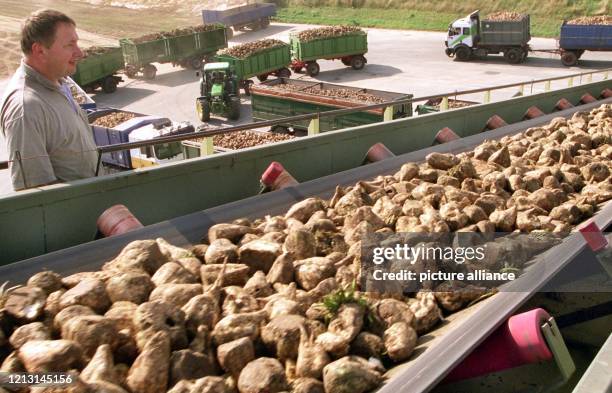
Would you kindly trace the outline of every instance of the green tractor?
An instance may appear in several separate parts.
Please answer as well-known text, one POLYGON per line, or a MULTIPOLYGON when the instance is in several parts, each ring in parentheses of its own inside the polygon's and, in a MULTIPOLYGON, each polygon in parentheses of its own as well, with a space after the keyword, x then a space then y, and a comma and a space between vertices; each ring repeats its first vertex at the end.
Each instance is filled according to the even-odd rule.
POLYGON ((238 82, 233 70, 227 62, 206 63, 203 69, 200 86, 200 96, 196 100, 196 109, 199 119, 203 122, 208 122, 212 113, 224 116, 231 120, 237 120, 240 116, 240 103, 238 82))

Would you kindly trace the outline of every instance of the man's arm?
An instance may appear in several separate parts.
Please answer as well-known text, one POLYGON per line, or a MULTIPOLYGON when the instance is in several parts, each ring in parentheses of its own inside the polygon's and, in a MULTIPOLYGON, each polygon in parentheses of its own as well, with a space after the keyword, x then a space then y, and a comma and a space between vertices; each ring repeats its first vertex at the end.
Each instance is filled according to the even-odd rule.
POLYGON ((46 140, 45 136, 47 131, 43 124, 42 113, 37 113, 36 108, 31 108, 27 116, 21 115, 4 122, 4 129, 11 170, 12 183, 15 190, 20 190, 53 183, 58 181, 55 175, 46 147, 46 140), (18 159, 20 155, 21 160, 18 159))

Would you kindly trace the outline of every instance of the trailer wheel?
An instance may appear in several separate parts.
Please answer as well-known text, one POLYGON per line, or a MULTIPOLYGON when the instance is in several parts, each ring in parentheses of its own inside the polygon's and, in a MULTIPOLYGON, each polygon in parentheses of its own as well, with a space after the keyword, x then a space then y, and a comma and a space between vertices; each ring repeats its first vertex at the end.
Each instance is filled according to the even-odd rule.
POLYGON ((278 78, 290 78, 291 76, 291 72, 287 67, 280 69, 277 73, 278 78))
POLYGON ((269 18, 265 17, 267 18, 262 18, 260 21, 260 25, 262 29, 263 29, 267 28, 270 24, 270 22, 269 18))
POLYGON ((105 93, 109 94, 115 92, 117 88, 117 83, 116 79, 112 76, 107 76, 102 82, 102 89, 105 93))
POLYGON ((306 66, 306 72, 309 76, 313 77, 318 75, 320 71, 320 68, 317 62, 308 62, 306 66))
POLYGON ((363 69, 366 63, 366 60, 364 56, 360 55, 357 55, 352 57, 350 63, 351 67, 355 70, 359 70, 363 69))
POLYGON ((349 57, 343 57, 342 59, 341 57, 341 62, 346 66, 350 66, 351 64, 351 58, 349 57))
POLYGON ((195 70, 201 70, 203 65, 203 61, 199 56, 198 58, 197 56, 190 59, 189 62, 190 67, 195 70))
POLYGON ((251 81, 252 80, 246 80, 243 82, 243 86, 244 92, 246 96, 250 96, 251 95, 250 90, 251 85, 255 82, 251 81))
POLYGON ((460 46, 455 49, 455 59, 458 61, 467 61, 470 59, 471 55, 471 49, 466 46, 460 46))
POLYGON ((157 71, 156 67, 150 64, 148 64, 144 66, 143 73, 145 79, 149 79, 150 80, 155 79, 156 75, 156 71, 157 71))
POLYGON ((238 120, 240 116, 240 99, 237 97, 230 97, 229 109, 228 118, 231 120, 238 120))
POLYGON ((566 51, 561 55, 561 59, 562 63, 566 66, 573 66, 577 64, 578 58, 578 57, 575 52, 571 51, 566 51))
POLYGON ((196 102, 196 110, 198 117, 198 119, 202 122, 206 122, 210 121, 210 103, 207 101, 203 99, 197 99, 196 102))
POLYGON ((523 58, 523 53, 522 49, 515 48, 511 48, 504 53, 504 56, 507 62, 511 64, 517 64, 521 62, 523 58))
POLYGON ((137 71, 135 67, 130 65, 129 65, 125 67, 125 72, 126 76, 132 79, 137 75, 137 71))

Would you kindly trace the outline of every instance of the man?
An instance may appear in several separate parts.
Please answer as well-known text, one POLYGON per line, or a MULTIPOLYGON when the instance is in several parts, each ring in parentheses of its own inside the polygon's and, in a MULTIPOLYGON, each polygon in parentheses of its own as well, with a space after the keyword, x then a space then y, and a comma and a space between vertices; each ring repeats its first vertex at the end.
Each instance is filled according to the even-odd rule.
POLYGON ((75 103, 65 78, 75 72, 77 63, 83 55, 77 44, 78 39, 75 22, 63 13, 52 10, 42 10, 33 13, 26 19, 21 32, 21 48, 24 55, 20 66, 9 83, 0 105, 0 128, 5 138, 10 161, 13 188, 17 190, 94 176, 97 162, 96 146, 85 112, 75 103))

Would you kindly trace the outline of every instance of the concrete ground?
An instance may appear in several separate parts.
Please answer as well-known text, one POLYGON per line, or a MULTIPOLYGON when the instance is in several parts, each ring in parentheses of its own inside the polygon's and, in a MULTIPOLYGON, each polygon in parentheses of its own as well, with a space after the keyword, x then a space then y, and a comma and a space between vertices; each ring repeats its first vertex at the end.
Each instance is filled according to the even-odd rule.
MULTIPOLYGON (((518 65, 507 64, 501 56, 490 56, 486 59, 462 63, 448 58, 444 52, 445 33, 433 32, 368 29, 369 52, 366 56, 368 63, 362 71, 355 71, 338 61, 320 61, 321 73, 314 79, 302 74, 293 74, 292 78, 321 81, 365 88, 413 94, 418 97, 456 91, 535 80, 603 69, 612 67, 612 54, 604 52, 585 52, 578 66, 569 68, 562 65, 557 55, 539 52, 531 53, 526 62, 518 65)), ((130 79, 124 76, 124 80, 114 94, 97 93, 92 98, 101 106, 114 107, 147 114, 161 115, 179 121, 190 121, 195 125, 201 125, 195 114, 195 99, 199 92, 198 79, 194 70, 186 70, 163 64, 157 65, 158 71, 156 80, 130 79)), ((275 23, 264 31, 237 33, 229 44, 237 44, 264 38, 275 38, 288 41, 289 33, 311 28, 311 25, 296 25, 275 23)), ((554 49, 556 45, 555 39, 533 38, 530 44, 535 49, 554 49)), ((237 123, 251 122, 249 98, 242 97, 242 117, 237 123)), ((12 191, 7 171, 0 171, 0 194, 12 191)), ((514 88, 492 93, 492 100, 511 98, 519 89, 514 88)), ((526 86, 525 93, 544 91, 544 84, 526 86)), ((224 119, 211 120, 210 126, 215 127, 231 124, 224 119)), ((482 102, 483 94, 458 98, 482 102)), ((553 83, 552 88, 567 87, 567 80, 553 83)), ((6 159, 6 153, 0 150, 0 161, 6 159)), ((3 92, 5 82, 0 82, 0 96, 3 92)))

